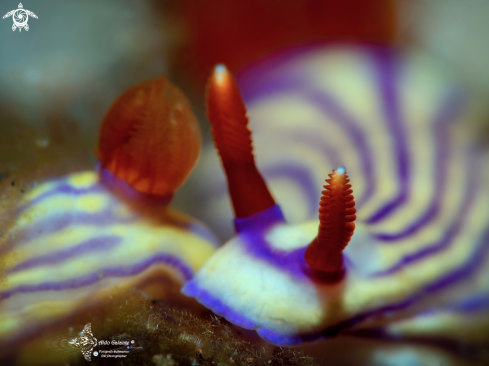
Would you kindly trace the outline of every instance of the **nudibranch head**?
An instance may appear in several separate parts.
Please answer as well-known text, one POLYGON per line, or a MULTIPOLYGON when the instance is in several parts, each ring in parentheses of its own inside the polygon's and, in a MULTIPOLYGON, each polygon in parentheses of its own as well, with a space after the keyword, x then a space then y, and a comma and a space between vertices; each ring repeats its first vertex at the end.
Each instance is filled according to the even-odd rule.
POLYGON ((217 313, 244 327, 258 329, 259 334, 272 343, 285 344, 297 342, 293 334, 309 328, 316 331, 324 325, 323 312, 328 312, 334 302, 326 303, 342 286, 343 267, 342 252, 353 234, 355 214, 354 202, 345 168, 341 166, 334 170, 327 181, 319 209, 320 217, 319 234, 314 225, 294 226, 286 224, 280 208, 274 201, 261 175, 255 165, 252 151, 251 134, 247 126, 246 110, 233 78, 223 66, 218 65, 209 81, 207 97, 208 114, 216 147, 220 155, 226 175, 232 203, 236 214, 235 227, 238 235, 217 252, 182 290, 186 294, 194 297, 217 313), (299 314, 293 314, 295 307, 287 307, 289 294, 304 311, 299 314), (250 295, 257 286, 263 289, 259 294, 250 295), (325 295, 315 298, 318 292, 325 295))
MULTIPOLYGON (((212 134, 225 171, 232 203, 238 220, 252 217, 270 209, 276 205, 266 184, 255 164, 252 148, 251 132, 248 127, 248 120, 245 107, 239 90, 233 77, 224 65, 217 65, 208 83, 207 92, 208 117, 212 127, 212 134)), ((337 278, 341 276, 343 269, 342 252, 352 237, 355 226, 355 203, 353 199, 351 186, 344 166, 340 166, 329 175, 319 205, 319 218, 320 222, 318 235, 308 247, 305 253, 305 261, 310 271, 325 277, 337 278)))
POLYGON ((172 195, 175 191, 184 181, 194 166, 200 150, 201 142, 201 135, 198 123, 192 112, 188 101, 183 93, 163 76, 157 79, 134 86, 123 94, 112 106, 105 117, 101 126, 98 145, 96 152, 103 167, 111 171, 114 175, 130 184, 136 189, 145 193, 164 196, 172 195))
MULTIPOLYGON (((428 343, 464 345, 483 350, 482 334, 488 333, 487 322, 477 321, 489 314, 489 189, 486 166, 489 154, 474 144, 462 126, 474 116, 463 90, 418 57, 401 57, 395 52, 378 48, 327 47, 306 51, 302 54, 278 58, 245 74, 250 79, 240 79, 247 93, 260 168, 278 202, 290 200, 289 211, 306 207, 302 212, 305 223, 288 224, 277 204, 234 220, 236 235, 215 253, 181 290, 237 325, 256 330, 261 337, 274 344, 287 345, 345 334, 428 343), (355 196, 350 190, 346 169, 339 168, 330 176, 330 189, 319 196, 325 166, 347 165, 355 196), (473 325, 458 335, 449 330, 466 319, 473 325), (316 269, 321 273, 345 272, 333 281, 327 276, 317 276, 316 269), (316 214, 318 201, 322 200, 319 223, 316 214), (333 217, 328 213, 334 207, 333 217)), ((218 168, 209 164, 203 180, 213 187, 210 206, 218 216, 217 202, 225 182, 217 173, 218 168)), ((219 104, 209 116, 233 116, 234 120, 243 119, 219 104)), ((252 201, 254 185, 239 191, 239 200, 252 201)), ((224 164, 230 193, 231 180, 224 164)))

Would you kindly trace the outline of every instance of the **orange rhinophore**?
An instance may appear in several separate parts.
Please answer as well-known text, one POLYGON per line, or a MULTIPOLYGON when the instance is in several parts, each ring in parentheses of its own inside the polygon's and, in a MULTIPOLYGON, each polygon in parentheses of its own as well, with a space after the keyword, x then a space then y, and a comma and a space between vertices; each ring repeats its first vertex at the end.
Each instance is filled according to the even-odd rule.
POLYGON ((353 234, 355 227, 356 212, 354 199, 346 170, 342 165, 329 174, 330 179, 325 180, 329 184, 324 186, 325 190, 322 193, 319 210, 319 217, 320 223, 317 237, 313 241, 307 248, 305 254, 305 258, 308 265, 314 270, 324 274, 340 274, 343 270, 343 265, 342 252, 349 242, 353 234))
POLYGON ((170 196, 182 184, 193 167, 199 154, 201 143, 201 135, 198 123, 192 112, 188 101, 182 92, 163 77, 137 85, 125 92, 112 106, 103 120, 99 136, 98 148, 94 151, 101 162, 102 166, 140 191, 145 193, 163 196, 170 196))
POLYGON ((224 65, 217 65, 209 80, 207 88, 207 110, 208 118, 212 126, 212 133, 215 145, 219 153, 228 181, 228 187, 235 213, 236 218, 249 217, 276 204, 255 164, 250 131, 248 127, 248 120, 244 104, 238 88, 234 79, 224 65))

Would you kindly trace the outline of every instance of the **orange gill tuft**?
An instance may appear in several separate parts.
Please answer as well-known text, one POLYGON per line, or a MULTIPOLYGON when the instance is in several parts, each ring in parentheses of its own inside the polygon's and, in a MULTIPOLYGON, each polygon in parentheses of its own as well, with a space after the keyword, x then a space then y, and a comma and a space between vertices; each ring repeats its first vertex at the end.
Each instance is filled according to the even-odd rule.
POLYGON ((236 218, 249 217, 266 209, 276 204, 255 164, 250 130, 248 128, 248 119, 246 115, 246 109, 239 90, 233 77, 224 65, 217 65, 207 84, 207 112, 209 121, 212 127, 212 133, 215 145, 219 153, 227 178, 229 192, 235 212, 236 218))
POLYGON ((98 148, 95 152, 101 162, 102 166, 140 191, 145 193, 163 196, 171 196, 184 181, 195 164, 201 147, 201 135, 198 123, 183 92, 173 85, 163 77, 136 85, 119 97, 109 110, 102 123, 99 136, 98 148))
POLYGON ((342 252, 349 242, 353 234, 355 227, 356 212, 354 199, 346 170, 342 165, 329 174, 330 179, 326 180, 327 185, 325 185, 319 205, 319 217, 320 223, 317 237, 313 241, 307 248, 305 254, 305 258, 307 263, 313 270, 323 274, 329 274, 336 275, 343 272, 343 263, 342 252))

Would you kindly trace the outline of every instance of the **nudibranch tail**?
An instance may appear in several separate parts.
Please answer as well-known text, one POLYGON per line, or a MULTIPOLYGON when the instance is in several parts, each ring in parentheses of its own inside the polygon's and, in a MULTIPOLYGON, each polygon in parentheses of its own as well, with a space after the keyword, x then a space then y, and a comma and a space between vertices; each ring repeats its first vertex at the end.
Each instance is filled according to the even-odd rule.
POLYGON ((324 190, 319 204, 319 217, 320 223, 317 238, 306 248, 305 257, 307 263, 312 269, 321 273, 330 274, 341 273, 343 269, 343 265, 342 252, 349 242, 354 232, 356 215, 355 203, 348 177, 346 170, 342 165, 329 174, 330 179, 325 180, 328 184, 324 186, 324 190))
POLYGON ((224 65, 217 65, 209 80, 207 88, 207 110, 208 118, 212 126, 212 133, 215 145, 219 153, 228 181, 228 187, 236 217, 238 218, 251 216, 273 206, 275 203, 262 176, 259 172, 255 164, 250 130, 248 128, 248 119, 246 115, 246 109, 239 90, 233 77, 224 65))
POLYGON ((201 135, 198 123, 191 110, 189 103, 183 93, 163 77, 137 85, 125 92, 111 107, 104 119, 100 131, 98 147, 96 153, 104 167, 139 191, 150 194, 163 196, 172 195, 175 191, 184 181, 194 166, 200 150, 201 142, 201 135))

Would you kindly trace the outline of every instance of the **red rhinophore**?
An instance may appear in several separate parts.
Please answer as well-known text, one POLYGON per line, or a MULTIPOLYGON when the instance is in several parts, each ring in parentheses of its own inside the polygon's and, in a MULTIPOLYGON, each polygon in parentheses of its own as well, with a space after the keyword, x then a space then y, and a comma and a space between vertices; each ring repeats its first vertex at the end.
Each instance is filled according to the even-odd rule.
POLYGON ((257 169, 254 161, 251 134, 247 126, 248 120, 245 107, 238 88, 234 79, 224 65, 217 65, 207 84, 207 114, 212 127, 212 133, 215 145, 219 153, 228 181, 228 187, 235 213, 236 218, 247 217, 260 212, 274 205, 275 203, 261 175, 257 169))
POLYGON ((163 77, 137 85, 125 92, 112 106, 103 120, 100 131, 98 146, 95 152, 103 166, 119 178, 124 180, 140 191, 145 193, 163 196, 172 195, 177 188, 181 185, 195 164, 201 145, 201 135, 198 123, 184 94, 163 77))
POLYGON ((328 184, 324 186, 325 190, 322 191, 322 196, 320 201, 319 214, 320 225, 319 226, 318 235, 307 248, 305 254, 306 263, 314 270, 322 274, 337 274, 343 271, 343 265, 342 252, 349 242, 353 234, 355 227, 356 212, 354 199, 349 181, 348 176, 344 167, 340 166, 329 175, 330 179, 325 180, 328 184))

